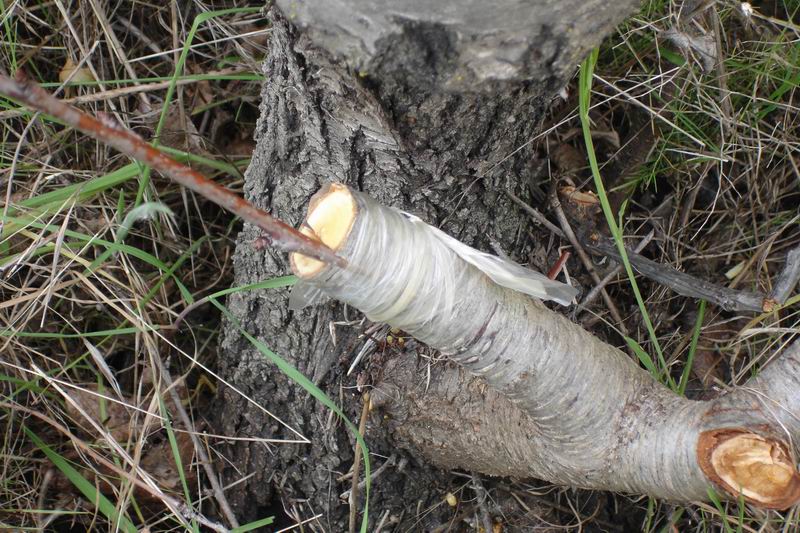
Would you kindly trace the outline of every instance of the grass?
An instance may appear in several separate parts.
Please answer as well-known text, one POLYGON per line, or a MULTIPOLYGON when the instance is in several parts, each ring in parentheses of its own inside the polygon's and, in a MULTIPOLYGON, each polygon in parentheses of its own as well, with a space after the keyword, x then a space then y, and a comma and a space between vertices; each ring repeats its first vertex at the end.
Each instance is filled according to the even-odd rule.
MULTIPOLYGON (((1 170, 17 169, 2 203, 0 238, 0 339, 3 343, 0 421, 6 437, 0 456, 4 473, 0 501, 14 502, 10 508, 0 503, 0 523, 22 529, 60 528, 60 522, 78 520, 91 530, 105 520, 109 527, 126 531, 184 528, 198 532, 207 515, 224 515, 205 494, 198 460, 186 445, 186 432, 195 432, 212 451, 215 445, 199 428, 172 418, 175 407, 165 398, 159 372, 149 361, 171 352, 177 357, 166 371, 180 374, 183 402, 196 411, 209 402, 208 393, 202 394, 202 384, 219 381, 212 371, 220 322, 227 310, 215 300, 240 291, 285 288, 296 280, 291 276, 240 287, 230 287, 230 262, 237 221, 161 180, 153 181, 149 170, 136 162, 127 162, 77 134, 40 119, 30 123, 25 139, 18 132, 34 115, 0 99, 4 140, 0 154, 1 170), (41 420, 65 420, 83 431, 77 436, 54 433, 41 420), (103 464, 115 464, 117 469, 132 468, 139 484, 103 472, 103 464), (178 316, 191 334, 173 341, 167 334, 178 316), (199 323, 182 311, 199 308, 210 301, 220 312, 205 310, 199 323), (65 493, 83 496, 75 503, 52 499, 53 484, 65 493), (140 483, 147 480, 172 489, 154 494, 141 491, 140 483), (101 449, 104 457, 87 457, 78 450, 101 449), (31 495, 26 501, 10 497, 11 491, 31 495), (63 169, 50 164, 53 157, 68 164, 63 169), (33 404, 43 417, 26 416, 33 404), (77 178, 59 183, 58 176, 73 174, 77 178), (160 420, 154 432, 147 420, 160 420), (48 151, 40 153, 36 147, 45 144, 48 151), (37 181, 34 176, 56 176, 37 181)), ((229 127, 246 134, 253 130, 256 109, 251 102, 259 95, 259 48, 251 46, 247 56, 234 29, 244 24, 261 25, 260 8, 248 6, 209 11, 198 1, 191 27, 174 35, 182 46, 174 68, 163 54, 129 60, 143 76, 134 78, 118 64, 117 75, 67 84, 66 95, 107 95, 107 99, 84 99, 91 104, 133 119, 143 114, 129 108, 143 93, 159 114, 157 120, 142 124, 157 142, 166 131, 179 129, 168 109, 183 106, 186 116, 232 121, 229 127), (144 93, 104 91, 106 87, 132 86, 145 83, 159 84, 159 89, 144 93), (185 70, 208 72, 222 63, 236 74, 183 74, 185 70), (199 88, 214 93, 210 102, 186 103, 197 98, 199 88)), ((216 157, 185 139, 183 145, 158 143, 161 149, 231 187, 239 187, 248 158, 216 157)), ((260 351, 339 416, 353 431, 365 458, 365 473, 370 476, 369 453, 363 438, 337 405, 262 342, 242 332, 260 351)), ((86 49, 66 35, 59 54, 28 57, 28 70, 37 74, 45 87, 64 89, 63 83, 47 83, 72 49, 86 49)), ((15 37, 1 49, 10 71, 20 65, 15 43, 37 36, 19 16, 4 17, 6 35, 15 37), (20 25, 32 33, 20 36, 20 25)), ((243 532, 271 526, 276 517, 268 516, 237 526, 230 531, 243 532)), ((128 16, 159 16, 141 7, 128 16)), ((362 531, 367 531, 368 509, 365 502, 362 531)), ((308 442, 291 427, 297 437, 284 442, 308 442)), ((119 60, 112 48, 99 53, 119 60)), ((58 20, 62 14, 47 10, 46 16, 58 20)), ((161 43, 168 49, 170 35, 163 35, 161 43)), ((264 439, 265 444, 281 444, 280 440, 264 439)))
MULTIPOLYGON (((222 384, 213 370, 222 318, 237 326, 221 299, 244 290, 280 290, 294 282, 291 276, 242 287, 232 286, 232 258, 237 221, 140 166, 77 134, 0 100, 0 439, 0 527, 18 530, 57 530, 73 524, 100 529, 200 530, 200 518, 220 515, 219 503, 206 494, 207 480, 186 434, 193 431, 216 460, 220 442, 203 428, 203 414, 213 393, 205 383, 222 384), (196 427, 185 427, 166 392, 155 357, 164 362, 196 427), (115 470, 101 467, 102 461, 166 488, 161 500, 115 470), (136 217, 136 208, 151 201, 159 205, 150 218, 136 217), (187 518, 166 501, 178 500, 197 514, 187 518), (170 327, 179 317, 185 323, 177 336, 170 327), (70 401, 80 397, 81 411, 70 401)), ((798 107, 796 103, 800 56, 797 27, 761 18, 741 19, 737 3, 712 5, 684 31, 713 31, 715 16, 721 28, 721 67, 705 73, 695 58, 666 43, 662 32, 676 25, 679 2, 651 1, 584 63, 577 84, 578 112, 549 135, 557 145, 570 129, 580 128, 584 137, 568 140, 587 154, 587 168, 576 185, 597 191, 609 230, 622 253, 649 225, 659 230, 646 255, 713 281, 747 289, 768 290, 789 248, 798 245, 798 107), (624 139, 637 121, 657 132, 644 163, 619 175, 613 173, 616 149, 591 137, 595 130, 616 131, 624 139), (721 274, 741 265, 733 280, 721 274), (656 208, 665 201, 672 207, 665 214, 656 208)), ((0 67, 10 72, 22 67, 48 88, 81 99, 85 108, 111 114, 176 157, 198 167, 228 187, 241 190, 248 157, 223 157, 230 147, 216 131, 253 132, 264 48, 257 37, 241 38, 241 33, 266 26, 255 7, 229 2, 230 8, 213 10, 196 0, 173 12, 170 5, 124 2, 105 15, 122 22, 111 27, 125 44, 121 55, 96 17, 72 12, 68 21, 53 2, 19 7, 10 15, 8 0, 0 0, 0 67), (58 75, 68 58, 93 66, 98 77, 63 85, 58 75), (165 23, 148 34, 148 19, 165 23), (153 83, 141 92, 113 92, 153 83)), ((621 340, 650 372, 679 393, 696 396, 732 385, 753 374, 800 326, 800 296, 793 297, 779 310, 754 317, 723 313, 702 302, 691 302, 639 277, 625 261, 625 277, 608 287, 613 298, 624 306, 629 336, 621 340)), ((617 496, 609 505, 641 506, 641 529, 649 531, 791 531, 800 528, 798 513, 762 512, 712 497, 712 504, 673 506, 666 502, 617 496)), ((259 339, 242 329, 240 335, 344 422, 361 448, 369 480, 368 446, 340 407, 259 339)), ((581 492, 547 489, 564 509, 581 509, 581 492)), ((796 18, 800 4, 794 0, 770 18, 783 22, 796 18)), ((241 532, 272 526, 272 514, 232 529, 241 532)), ((305 442, 304 435, 291 433, 281 441, 263 439, 264 447, 305 442)), ((298 510, 297 522, 313 517, 298 510)), ((603 317, 603 303, 591 310, 603 317)))
MULTIPOLYGON (((644 330, 634 338, 623 338, 630 350, 650 372, 679 393, 694 397, 738 383, 755 373, 768 357, 800 332, 797 296, 791 298, 777 311, 753 317, 721 312, 703 302, 689 302, 635 274, 625 257, 624 246, 631 247, 644 225, 658 228, 659 238, 644 251, 648 256, 731 287, 768 292, 788 250, 800 244, 800 228, 795 217, 800 200, 800 175, 793 160, 799 147, 796 80, 800 69, 797 26, 744 18, 737 12, 739 4, 711 5, 690 24, 676 25, 677 3, 649 2, 640 12, 583 63, 577 85, 579 104, 577 120, 584 134, 579 148, 586 152, 588 163, 584 178, 599 196, 605 221, 625 263, 626 278, 612 290, 614 300, 635 301, 639 316, 627 316, 628 328, 644 330), (636 112, 644 116, 651 131, 656 131, 648 157, 640 166, 614 175, 614 150, 596 144, 591 135, 594 130, 624 130, 636 122, 636 112), (722 37, 716 50, 721 64, 706 73, 694 57, 678 53, 661 35, 672 26, 693 34, 713 30, 719 23, 722 37), (742 267, 731 280, 721 274, 735 265, 742 267), (610 193, 625 195, 612 205, 610 193)), ((644 530, 753 531, 768 528, 790 532, 800 528, 796 510, 783 513, 757 511, 742 502, 731 504, 711 495, 712 505, 679 507, 678 519, 672 506, 650 500, 642 524, 644 530)), ((774 20, 790 20, 800 12, 800 3, 775 4, 774 20)), ((575 126, 574 121, 563 125, 565 130, 575 126)), ((551 142, 559 142, 557 129, 551 142)))
MULTIPOLYGON (((644 303, 626 251, 621 228, 622 212, 619 213, 620 225, 612 211, 599 169, 592 139, 589 115, 589 107, 592 76, 597 59, 598 50, 594 50, 583 63, 580 70, 579 93, 579 99, 580 119, 587 153, 594 183, 602 208, 607 223, 622 258, 626 272, 653 346, 657 354, 660 368, 657 368, 647 353, 642 350, 636 350, 637 355, 644 365, 653 373, 655 378, 660 380, 665 379, 667 385, 674 389, 676 386, 668 371, 667 365, 653 325, 644 303)), ((629 344, 635 342, 631 339, 629 344)))
MULTIPOLYGON (((0 99, 0 169, 3 179, 0 244, 0 425, 4 441, 0 455, 0 524, 17 529, 57 529, 70 522, 134 531, 148 525, 158 531, 182 525, 197 530, 199 520, 164 511, 164 502, 109 474, 71 443, 79 440, 119 468, 130 469, 129 456, 156 470, 139 474, 153 477, 199 516, 217 513, 197 483, 201 467, 180 441, 189 430, 208 440, 200 429, 172 420, 170 401, 161 395, 157 371, 147 362, 173 352, 171 372, 183 379, 182 397, 191 411, 208 402, 209 393, 199 389, 215 356, 219 314, 206 312, 199 321, 189 320, 190 333, 171 343, 162 333, 185 307, 214 292, 222 295, 237 289, 228 288, 235 220, 160 179, 152 182, 160 202, 146 219, 134 210, 146 170, 81 136, 39 119, 20 137, 32 114, 0 99), (33 405, 36 413, 81 429, 71 440, 29 414, 33 405), (86 400, 80 412, 74 409, 67 394, 86 400), (109 377, 121 383, 119 392, 107 386, 109 377), (158 478, 160 470, 174 472, 174 479, 158 478), (144 431, 150 420, 160 420, 155 429, 144 431), (11 164, 16 170, 13 180, 8 181, 11 164)), ((83 96, 112 87, 171 81, 168 87, 143 93, 106 93, 108 97, 88 102, 88 107, 113 113, 127 125, 152 137, 155 122, 138 108, 143 94, 155 111, 166 110, 177 95, 187 110, 211 121, 232 119, 228 127, 246 134, 253 129, 261 76, 257 41, 240 44, 237 27, 264 27, 255 7, 208 12, 201 3, 185 6, 194 23, 187 34, 178 21, 175 38, 183 48, 177 69, 165 53, 136 62, 136 57, 148 55, 148 43, 170 49, 172 34, 146 36, 144 42, 118 25, 122 38, 134 43, 121 61, 96 18, 85 21, 105 38, 89 60, 102 78, 66 85, 63 96, 83 96), (214 107, 192 102, 201 88, 222 103, 214 107), (205 75, 217 69, 220 56, 235 74, 205 75), (123 63, 133 66, 138 78, 131 78, 123 63)), ((88 47, 67 31, 50 36, 50 29, 36 24, 45 19, 58 28, 66 22, 53 4, 8 13, 1 3, 5 43, 0 49, 1 67, 10 71, 22 67, 51 89, 63 85, 52 82, 67 57, 79 57, 88 47), (30 44, 48 43, 38 54, 26 54, 30 44)), ((225 145, 199 152, 187 142, 161 147, 230 187, 238 188, 249 159, 220 157, 225 145)), ((171 17, 169 7, 137 6, 138 11, 115 11, 116 17, 171 17)), ((254 523, 239 525, 238 532, 268 526, 275 518, 267 515, 254 523)), ((158 131, 179 128, 163 113, 158 131)), ((203 444, 213 450, 218 441, 203 444)))

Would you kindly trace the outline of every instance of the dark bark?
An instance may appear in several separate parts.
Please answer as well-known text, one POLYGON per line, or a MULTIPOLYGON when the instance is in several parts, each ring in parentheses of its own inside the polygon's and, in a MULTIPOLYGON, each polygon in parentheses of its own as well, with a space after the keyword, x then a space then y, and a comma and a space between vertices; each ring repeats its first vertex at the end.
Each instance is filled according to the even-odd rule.
MULTIPOLYGON (((409 210, 468 244, 488 250, 493 243, 523 263, 534 257, 543 258, 542 246, 529 240, 527 223, 502 190, 527 197, 528 185, 538 180, 535 152, 530 144, 552 95, 562 87, 574 63, 631 9, 631 1, 608 8, 604 2, 541 2, 531 7, 533 27, 513 26, 525 39, 527 53, 519 56, 517 74, 506 79, 485 78, 477 92, 447 82, 469 56, 460 48, 469 32, 434 19, 425 22, 416 17, 394 17, 372 53, 357 52, 351 65, 367 68, 363 77, 335 58, 340 50, 319 48, 311 38, 320 32, 299 33, 273 8, 270 12, 274 27, 264 71, 267 78, 262 95, 262 114, 257 130, 258 145, 246 177, 245 191, 249 200, 295 226, 302 220, 309 197, 328 181, 339 181, 363 190, 383 204, 409 210), (570 5, 573 13, 589 13, 592 5, 602 14, 588 24, 585 16, 567 20, 570 5)), ((305 511, 325 512, 324 527, 331 531, 345 531, 347 508, 337 497, 350 486, 335 479, 352 466, 352 438, 341 425, 331 421, 328 411, 262 357, 234 327, 227 326, 220 353, 220 373, 237 388, 308 437, 312 444, 266 446, 241 440, 221 450, 235 468, 225 468, 226 484, 253 475, 227 492, 232 505, 244 520, 281 508, 274 498, 311 500, 305 511)), ((232 296, 227 304, 243 326, 342 403, 351 420, 358 418, 359 406, 352 388, 356 378, 343 376, 358 348, 352 328, 337 328, 337 346, 332 345, 328 323, 342 319, 342 307, 329 303, 293 314, 288 310, 287 290, 253 292, 232 296)), ((382 477, 371 502, 373 519, 386 509, 400 510, 414 507, 419 500, 423 508, 444 494, 435 470, 413 461, 403 473, 390 469, 382 477)), ((230 389, 221 389, 218 404, 220 433, 239 437, 296 438, 289 431, 230 389)), ((235 262, 237 286, 289 273, 286 255, 272 250, 258 251, 251 247, 259 232, 247 224, 239 237, 235 262)), ((370 424, 366 433, 371 452, 388 455, 396 450, 392 436, 379 424, 370 424)))

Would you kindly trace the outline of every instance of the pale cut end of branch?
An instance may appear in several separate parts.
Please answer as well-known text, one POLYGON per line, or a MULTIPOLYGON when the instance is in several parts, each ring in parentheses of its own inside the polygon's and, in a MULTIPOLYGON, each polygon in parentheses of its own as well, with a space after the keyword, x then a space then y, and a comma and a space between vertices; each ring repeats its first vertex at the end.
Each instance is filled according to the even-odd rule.
POLYGON ((746 501, 761 507, 782 510, 800 502, 800 476, 785 444, 777 440, 767 438, 743 429, 729 428, 703 432, 699 438, 697 451, 698 461, 703 471, 710 480, 733 496, 743 495, 746 501))
MULTIPOLYGON (((346 186, 334 183, 325 187, 313 196, 310 202, 306 219, 299 232, 317 239, 337 253, 349 235, 356 217, 357 209, 355 200, 346 186)), ((292 269, 296 275, 302 278, 310 278, 317 274, 324 268, 326 264, 318 260, 299 253, 291 253, 290 260, 292 269)))

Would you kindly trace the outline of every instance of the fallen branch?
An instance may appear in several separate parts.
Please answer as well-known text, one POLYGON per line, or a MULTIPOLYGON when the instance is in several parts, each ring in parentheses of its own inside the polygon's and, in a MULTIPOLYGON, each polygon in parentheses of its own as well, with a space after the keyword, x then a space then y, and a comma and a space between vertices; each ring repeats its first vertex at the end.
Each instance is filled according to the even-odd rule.
MULTIPOLYGON (((331 296, 363 311, 370 319, 383 321, 442 351, 470 372, 481 377, 491 386, 462 391, 451 382, 433 383, 424 404, 408 411, 401 423, 410 441, 417 440, 423 453, 440 465, 516 477, 534 477, 577 487, 639 493, 677 501, 707 500, 710 486, 764 508, 786 508, 800 500, 800 479, 788 444, 800 438, 800 342, 792 345, 743 387, 711 401, 692 401, 677 395, 660 384, 621 351, 606 344, 532 298, 496 284, 438 240, 405 242, 413 238, 415 221, 339 184, 323 188, 312 201, 306 224, 351 265, 347 270, 318 264, 296 253, 290 257, 296 275, 331 296), (460 400, 436 403, 437 394, 460 400)), ((408 391, 390 387, 373 393, 375 403, 398 403, 409 409, 408 391)))
POLYGON ((296 251, 323 261, 337 264, 342 267, 346 266, 345 262, 317 240, 301 233, 201 174, 193 169, 180 163, 148 144, 140 137, 109 118, 97 119, 53 97, 34 82, 24 79, 19 73, 16 81, 0 74, 0 94, 18 101, 31 108, 47 114, 143 163, 147 164, 178 183, 192 190, 261 229, 270 244, 287 252, 296 251))
MULTIPOLYGON (((800 277, 800 252, 793 250, 787 257, 786 269, 779 277, 779 281, 772 295, 754 292, 732 289, 703 280, 667 265, 661 264, 646 258, 637 253, 628 251, 628 257, 634 269, 644 276, 670 288, 681 295, 705 300, 729 311, 743 311, 766 312, 772 311, 776 305, 784 302, 800 277)), ((583 244, 593 252, 608 256, 617 262, 621 261, 619 253, 613 244, 595 240, 590 236, 583 244)))

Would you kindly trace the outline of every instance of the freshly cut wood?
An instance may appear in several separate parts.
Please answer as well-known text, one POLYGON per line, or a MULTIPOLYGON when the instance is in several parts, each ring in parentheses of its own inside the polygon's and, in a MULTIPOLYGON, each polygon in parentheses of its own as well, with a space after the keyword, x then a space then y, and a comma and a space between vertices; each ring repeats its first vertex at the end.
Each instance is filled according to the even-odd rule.
MULTIPOLYGON (((346 188, 332 187, 324 197, 315 196, 310 205, 307 219, 300 229, 301 233, 326 243, 333 249, 338 249, 342 244, 349 233, 356 215, 356 210, 354 201, 346 188)), ((292 267, 301 277, 309 277, 320 271, 325 264, 319 260, 300 254, 291 255, 292 267)))
MULTIPOLYGON (((760 507, 782 509, 800 501, 800 479, 789 443, 800 439, 800 344, 789 347, 744 386, 712 401, 691 401, 670 391, 617 349, 596 338, 531 297, 497 284, 440 240, 421 238, 417 221, 342 185, 325 187, 311 202, 305 226, 349 263, 346 269, 293 254, 292 265, 297 276, 330 296, 362 310, 369 318, 395 326, 448 355, 472 374, 482 377, 499 396, 484 401, 471 397, 468 408, 441 401, 437 415, 461 421, 473 431, 451 432, 437 440, 424 432, 433 413, 389 390, 384 401, 406 409, 406 438, 440 465, 478 470, 489 474, 538 478, 578 487, 640 493, 678 501, 705 500, 712 485, 732 498, 742 497, 760 507)), ((431 403, 453 392, 432 386, 431 403)))

